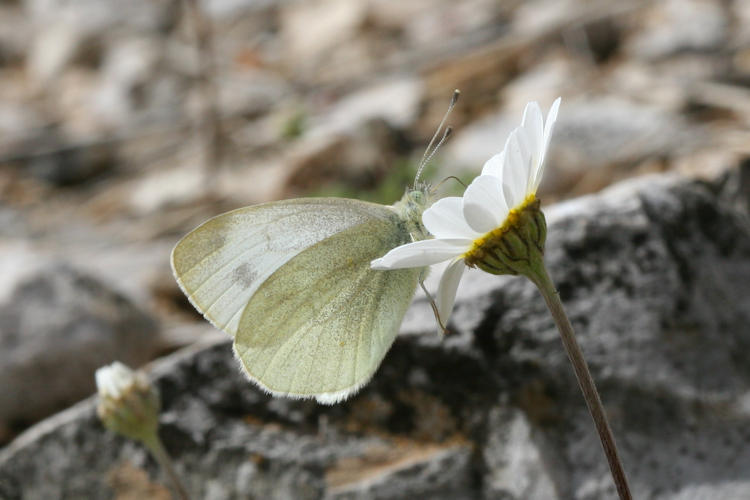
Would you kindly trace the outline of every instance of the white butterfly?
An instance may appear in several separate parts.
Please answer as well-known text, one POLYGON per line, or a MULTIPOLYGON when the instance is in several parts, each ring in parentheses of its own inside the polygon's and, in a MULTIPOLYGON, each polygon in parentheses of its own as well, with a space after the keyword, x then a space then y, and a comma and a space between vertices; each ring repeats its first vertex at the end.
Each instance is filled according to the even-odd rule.
POLYGON ((321 403, 335 403, 354 393, 371 378, 397 335, 400 324, 413 295, 423 268, 388 271, 372 270, 370 262, 402 244, 427 237, 419 218, 431 199, 426 188, 408 191, 393 207, 349 199, 325 198, 294 199, 241 208, 213 218, 190 233, 177 244, 172 254, 172 268, 179 284, 192 303, 213 325, 234 337, 234 349, 249 378, 272 394, 296 397, 314 397, 321 403))
MULTIPOLYGON (((400 201, 391 206, 338 198, 311 198, 280 201, 237 209, 209 220, 183 238, 172 251, 172 268, 178 283, 193 305, 214 325, 234 337, 234 350, 249 378, 271 394, 301 398, 315 397, 320 403, 334 403, 347 398, 369 381, 393 342, 416 288, 426 273, 426 267, 385 271, 371 269, 371 262, 399 245, 429 238, 420 217, 433 201, 429 186, 415 181, 415 187, 407 192, 400 201)), ((426 151, 419 171, 431 157, 426 151)), ((459 96, 455 93, 451 108, 459 96)))

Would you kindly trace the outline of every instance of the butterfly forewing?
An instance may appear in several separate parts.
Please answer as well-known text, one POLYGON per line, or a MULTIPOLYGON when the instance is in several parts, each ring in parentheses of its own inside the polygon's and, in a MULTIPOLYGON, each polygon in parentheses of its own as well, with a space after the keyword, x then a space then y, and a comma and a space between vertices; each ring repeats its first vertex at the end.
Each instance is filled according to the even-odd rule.
POLYGON ((177 244, 172 254, 172 268, 179 284, 194 306, 215 326, 233 336, 236 334, 242 312, 253 294, 274 272, 299 253, 322 240, 347 229, 374 220, 391 220, 394 212, 383 206, 352 200, 332 198, 316 198, 281 201, 243 208, 214 217, 190 233, 177 244))

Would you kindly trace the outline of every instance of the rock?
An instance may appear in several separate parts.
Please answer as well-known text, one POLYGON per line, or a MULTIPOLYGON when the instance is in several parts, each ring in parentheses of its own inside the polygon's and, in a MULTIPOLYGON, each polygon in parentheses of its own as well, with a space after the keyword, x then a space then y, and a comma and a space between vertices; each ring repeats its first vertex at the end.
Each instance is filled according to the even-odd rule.
POLYGON ((94 387, 92 375, 97 368, 118 358, 136 367, 152 358, 158 347, 157 327, 153 319, 137 308, 128 300, 97 280, 65 265, 52 265, 38 269, 20 280, 8 298, 0 307, 0 387, 0 427, 6 436, 0 435, 0 441, 8 438, 7 433, 37 420, 63 408, 91 393, 94 387))
POLYGON ((32 152, 28 154, 22 154, 12 160, 27 173, 34 177, 56 186, 67 186, 84 184, 94 181, 102 176, 112 172, 119 163, 115 146, 109 141, 104 140, 100 141, 93 140, 80 144, 70 144, 62 134, 58 131, 51 129, 42 131, 27 139, 20 150, 32 152))
POLYGON ((609 60, 618 50, 622 40, 622 27, 613 18, 605 18, 591 20, 581 27, 581 34, 583 38, 580 42, 578 49, 582 51, 592 59, 596 63, 601 64, 609 60))
MULTIPOLYGON (((161 435, 194 498, 481 498, 593 500, 615 496, 604 457, 559 338, 540 296, 527 280, 470 272, 464 279, 451 326, 453 333, 442 342, 435 336, 433 318, 424 299, 418 299, 408 313, 401 333, 372 382, 348 402, 330 407, 304 401, 271 398, 243 379, 227 341, 194 347, 157 362, 151 374, 162 395, 161 435)), ((688 498, 746 499, 750 494, 746 473, 750 465, 750 374, 744 354, 750 346, 750 233, 739 207, 737 173, 713 183, 654 176, 624 183, 598 194, 549 207, 548 264, 602 394, 636 499, 682 500, 688 498)), ((0 452, 0 498, 110 498, 133 489, 161 492, 166 478, 140 446, 106 432, 96 420, 93 398, 33 427, 0 452)))
POLYGON ((317 117, 311 119, 309 135, 325 135, 351 132, 369 121, 376 120, 382 120, 386 122, 392 127, 399 129, 404 129, 413 124, 418 118, 419 106, 423 96, 423 86, 417 78, 411 77, 404 77, 376 83, 347 95, 332 105, 328 111, 317 117))
POLYGON ((40 32, 51 25, 66 24, 75 27, 78 31, 94 36, 106 36, 111 34, 113 29, 122 28, 143 32, 154 31, 166 31, 175 21, 175 10, 178 4, 177 0, 136 0, 125 5, 115 0, 102 1, 98 0, 85 0, 72 3, 62 0, 25 0, 26 11, 40 32))
POLYGON ((708 139, 676 113, 613 96, 592 97, 593 98, 564 101, 561 107, 564 111, 560 114, 551 146, 552 151, 542 187, 542 191, 555 192, 575 191, 575 185, 589 186, 584 192, 595 191, 607 185, 644 161, 683 155, 701 146, 708 139))
POLYGON ((468 492, 472 491, 471 449, 465 444, 450 446, 422 445, 411 443, 397 447, 388 447, 353 459, 346 457, 341 459, 326 472, 328 498, 340 500, 358 498, 396 498, 403 499, 426 496, 439 499, 452 499, 471 498, 468 492), (372 472, 378 475, 372 477, 372 472))
POLYGON ((734 36, 732 40, 737 47, 745 47, 744 52, 747 53, 747 48, 750 43, 750 4, 741 0, 734 0, 731 5, 731 10, 732 16, 735 21, 734 26, 734 36))
POLYGON ((562 96, 564 104, 568 104, 569 96, 577 94, 579 88, 584 88, 591 77, 590 73, 584 70, 568 58, 557 56, 552 56, 547 59, 536 64, 516 77, 503 88, 502 93, 504 108, 507 113, 511 114, 518 124, 527 103, 533 101, 537 101, 545 112, 555 99, 562 96))
MULTIPOLYGON (((476 175, 487 160, 501 151, 510 132, 519 126, 526 104, 531 101, 537 101, 545 112, 556 98, 565 93, 560 90, 574 86, 581 77, 569 60, 558 58, 552 58, 537 64, 502 87, 502 110, 473 119, 468 125, 457 127, 440 154, 441 161, 437 179, 466 172, 476 175)), ((464 105, 463 96, 454 113, 459 111, 464 105)), ((562 104, 567 107, 567 97, 562 104)))
POLYGON ((31 38, 30 31, 29 21, 22 10, 13 5, 6 5, 0 6, 0 69, 8 66, 22 63, 31 38))
POLYGON ((441 178, 451 175, 458 175, 462 172, 470 172, 474 175, 481 171, 482 166, 488 159, 502 150, 506 139, 511 131, 518 126, 520 122, 518 116, 504 112, 500 112, 478 119, 457 131, 440 153, 440 170, 435 178, 441 178))
MULTIPOLYGON (((0 140, 0 163, 14 166, 20 172, 43 181, 47 184, 61 187, 86 184, 112 173, 120 163, 117 148, 113 141, 96 137, 88 137, 83 140, 73 139, 57 126, 43 126, 34 129, 34 125, 45 124, 40 120, 35 122, 31 112, 26 120, 20 120, 14 134, 9 134, 7 144, 0 140)), ((3 121, 14 119, 14 109, 0 110, 0 132, 4 125, 3 121), (9 111, 8 115, 3 115, 5 111, 9 111)))
MULTIPOLYGON (((599 190, 621 177, 634 175, 644 161, 682 156, 697 149, 708 141, 676 113, 613 96, 563 100, 553 139, 544 181, 541 186, 542 194, 580 194, 599 190)), ((509 103, 503 111, 480 118, 456 133, 456 137, 445 148, 438 178, 467 171, 475 175, 487 160, 502 149, 506 137, 520 122, 524 107, 532 95, 528 90, 519 93, 518 89, 525 87, 520 83, 506 89, 509 103)), ((537 88, 536 95, 541 96, 540 103, 545 113, 556 96, 548 90, 557 86, 543 84, 549 78, 542 78, 542 86, 527 81, 526 87, 537 88)), ((529 74, 524 79, 535 79, 529 74)))
POLYGON ((326 135, 315 133, 295 144, 287 158, 288 175, 284 192, 282 197, 288 197, 323 188, 368 190, 392 168, 396 167, 398 155, 406 153, 406 140, 401 132, 382 119, 372 119, 347 132, 331 133, 326 135))
POLYGON ((324 188, 369 189, 391 169, 398 169, 398 159, 408 152, 408 141, 405 132, 417 117, 423 87, 413 78, 401 78, 382 82, 363 88, 337 101, 321 112, 303 120, 300 140, 292 143, 286 156, 286 185, 282 197, 324 188))
POLYGON ((434 2, 401 2, 397 0, 379 0, 369 4, 368 21, 386 33, 400 33, 408 42, 408 47, 423 47, 441 43, 439 51, 445 53, 449 43, 458 40, 461 34, 471 33, 475 37, 486 36, 489 41, 493 35, 505 29, 508 13, 512 8, 507 5, 489 0, 469 0, 457 3, 448 1, 434 2))
POLYGON ((710 0, 670 0, 651 4, 640 27, 626 44, 626 48, 630 54, 638 58, 657 59, 678 54, 685 51, 707 52, 719 49, 725 43, 729 30, 729 20, 721 2, 710 0))
POLYGON ((28 57, 27 65, 30 73, 34 80, 39 82, 40 86, 46 86, 51 84, 67 66, 71 64, 84 44, 84 38, 82 33, 78 31, 76 27, 64 24, 57 24, 41 32, 35 40, 28 57))
POLYGON ((17 154, 19 147, 23 147, 25 141, 34 135, 35 131, 41 129, 45 125, 45 121, 42 115, 32 108, 19 103, 14 103, 4 102, 0 104, 0 154, 3 157, 0 161, 4 163, 17 154))
POLYGON ((278 0, 205 0, 201 2, 201 6, 212 18, 235 20, 239 17, 262 10, 272 10, 279 4, 278 0))
POLYGON ((177 21, 179 1, 173 0, 137 0, 124 5, 109 1, 85 1, 72 3, 56 0, 28 0, 23 8, 29 20, 30 42, 25 64, 28 78, 26 85, 34 90, 38 99, 44 101, 51 121, 78 139, 137 128, 141 125, 132 114, 148 107, 155 114, 176 108, 182 102, 176 94, 179 86, 157 69, 169 71, 168 65, 163 64, 162 43, 177 21))
MULTIPOLYGON (((502 95, 504 104, 501 110, 475 119, 465 126, 457 127, 441 153, 443 159, 439 173, 440 178, 450 175, 456 175, 465 170, 475 176, 487 160, 501 151, 510 132, 519 126, 526 104, 531 101, 538 101, 545 113, 553 101, 561 95, 560 89, 576 81, 578 77, 569 62, 559 59, 553 59, 539 64, 503 87, 502 95)), ((464 105, 463 100, 457 105, 457 111, 464 105)), ((568 103, 565 99, 562 104, 567 107, 568 103)))
POLYGON ((542 460, 546 453, 544 443, 536 443, 543 437, 536 434, 527 417, 521 410, 499 406, 490 410, 487 415, 487 425, 488 435, 481 455, 488 472, 483 485, 484 498, 512 498, 530 500, 537 499, 541 500, 557 498, 554 479, 550 474, 551 469, 542 460))
POLYGON ((577 14, 576 1, 572 0, 558 1, 542 0, 536 5, 531 3, 523 4, 513 11, 513 27, 515 33, 527 35, 535 35, 547 33, 558 29, 577 14), (539 5, 544 6, 539 9, 539 5))
POLYGON ((206 195, 206 173, 200 170, 200 165, 188 165, 184 168, 163 169, 145 176, 136 183, 130 194, 129 206, 134 213, 143 214, 153 213, 171 205, 187 204, 195 201, 206 195))
POLYGON ((0 284, 0 304, 6 304, 10 302, 19 284, 29 280, 33 275, 38 275, 45 265, 49 263, 49 258, 36 249, 31 241, 28 219, 18 212, 5 207, 2 211, 2 223, 3 230, 0 234, 0 274, 4 277, 0 284))
POLYGON ((150 110, 153 114, 155 105, 165 108, 178 106, 179 101, 176 95, 163 95, 158 92, 159 74, 159 65, 163 63, 163 47, 159 39, 142 37, 118 41, 103 54, 102 66, 100 74, 100 83, 93 98, 93 108, 100 122, 110 128, 123 128, 133 122, 134 115, 137 111, 150 110), (162 102, 152 102, 155 89, 157 96, 164 98, 162 102))
MULTIPOLYGON (((218 108, 223 116, 254 116, 266 113, 292 93, 287 81, 268 71, 253 70, 235 74, 222 75, 216 83, 218 91, 218 108)), ((201 95, 200 100, 205 100, 205 96, 201 95)))
POLYGON ((367 2, 360 0, 351 1, 347 0, 315 1, 310 2, 286 4, 281 8, 280 17, 281 39, 284 49, 284 58, 287 64, 303 75, 314 70, 323 58, 331 57, 331 52, 340 52, 342 47, 351 44, 366 16, 367 2))

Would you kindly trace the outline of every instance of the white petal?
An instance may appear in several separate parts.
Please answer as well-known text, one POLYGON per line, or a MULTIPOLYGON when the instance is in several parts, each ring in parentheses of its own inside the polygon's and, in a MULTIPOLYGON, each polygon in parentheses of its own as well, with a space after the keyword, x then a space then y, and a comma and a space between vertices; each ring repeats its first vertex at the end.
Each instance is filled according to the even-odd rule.
POLYGON ((542 178, 545 164, 546 156, 554 129, 558 114, 561 99, 559 96, 553 103, 548 113, 544 129, 544 144, 539 156, 537 171, 534 177, 533 188, 533 192, 536 192, 542 178))
POLYGON ((96 370, 95 375, 95 379, 99 394, 103 396, 111 394, 110 386, 108 385, 109 381, 107 373, 109 368, 105 366, 100 368, 96 370))
POLYGON ((521 183, 524 199, 529 192, 534 179, 532 178, 536 170, 534 163, 534 159, 537 153, 532 149, 530 141, 528 137, 528 132, 524 127, 519 127, 515 136, 519 146, 523 162, 519 171, 521 178, 521 183))
POLYGON ((522 126, 526 133, 531 151, 533 153, 539 152, 543 144, 544 128, 543 118, 541 109, 537 102, 531 102, 526 105, 522 121, 522 126))
POLYGON ((524 200, 526 192, 525 178, 524 174, 527 170, 530 157, 523 154, 521 147, 518 141, 518 130, 514 130, 511 134, 506 145, 506 163, 504 169, 503 188, 507 204, 509 209, 514 208, 524 200))
POLYGON ((481 172, 481 175, 491 175, 496 177, 502 179, 503 166, 505 161, 505 149, 502 152, 493 156, 485 163, 481 172))
POLYGON ((439 316, 444 325, 446 325, 451 315, 458 286, 466 266, 462 258, 457 258, 451 262, 445 270, 441 278, 437 294, 436 302, 439 316))
POLYGON ((103 376, 102 368, 100 368, 95 371, 95 379, 96 385, 99 390, 101 390, 104 381, 103 376))
POLYGON ((463 199, 463 215, 471 228, 481 234, 491 231, 501 225, 508 213, 508 207, 505 200, 500 179, 489 175, 481 175, 475 178, 466 190, 463 199))
POLYGON ((469 226, 464 217, 463 212, 463 203, 461 197, 447 197, 441 199, 435 203, 423 213, 422 218, 423 223, 427 230, 437 238, 461 238, 476 239, 480 234, 476 232, 469 226))
POLYGON ((393 249, 381 258, 371 261, 371 268, 381 270, 396 269, 427 266, 453 258, 467 251, 474 241, 470 239, 435 239, 431 240, 424 240, 406 244, 393 249))
POLYGON ((548 137, 551 136, 552 128, 557 119, 558 114, 561 101, 561 97, 558 97, 553 103, 549 110, 545 124, 544 134, 545 140, 548 140, 548 137))

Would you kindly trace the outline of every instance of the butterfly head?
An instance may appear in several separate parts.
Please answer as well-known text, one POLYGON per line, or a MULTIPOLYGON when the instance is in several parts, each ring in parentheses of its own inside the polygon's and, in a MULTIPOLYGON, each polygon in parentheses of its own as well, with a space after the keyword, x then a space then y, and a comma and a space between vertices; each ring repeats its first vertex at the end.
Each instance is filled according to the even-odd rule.
POLYGON ((422 213, 434 202, 435 192, 428 183, 420 182, 413 187, 407 190, 401 200, 394 204, 393 208, 396 210, 407 229, 413 240, 419 240, 426 239, 429 235, 422 223, 422 213))

